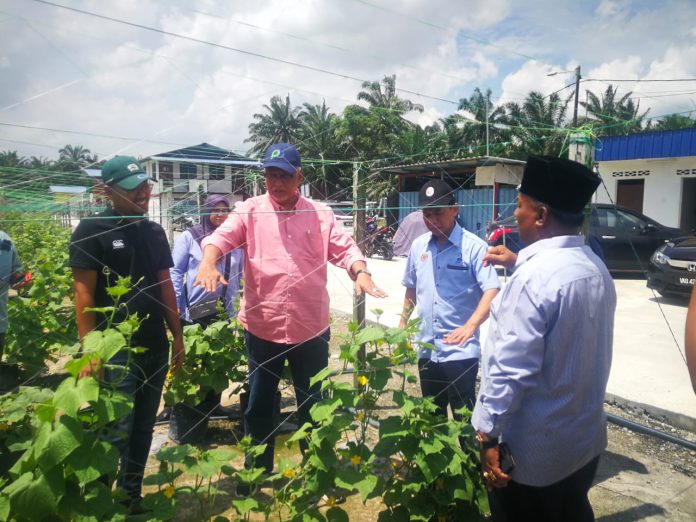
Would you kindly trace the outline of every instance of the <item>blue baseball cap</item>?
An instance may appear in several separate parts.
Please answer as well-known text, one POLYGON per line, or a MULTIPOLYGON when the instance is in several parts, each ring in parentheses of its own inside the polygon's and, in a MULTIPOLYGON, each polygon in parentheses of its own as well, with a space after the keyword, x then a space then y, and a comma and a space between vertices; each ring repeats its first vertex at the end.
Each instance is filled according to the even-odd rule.
POLYGON ((287 143, 272 144, 266 151, 263 160, 263 169, 275 167, 280 169, 287 173, 295 173, 297 169, 301 168, 301 157, 295 146, 287 143))

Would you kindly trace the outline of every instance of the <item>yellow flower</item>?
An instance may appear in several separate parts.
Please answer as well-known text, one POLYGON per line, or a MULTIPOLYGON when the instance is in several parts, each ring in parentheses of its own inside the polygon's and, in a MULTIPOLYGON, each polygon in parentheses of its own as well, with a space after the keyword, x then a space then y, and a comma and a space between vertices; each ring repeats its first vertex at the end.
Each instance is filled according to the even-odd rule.
POLYGON ((336 501, 335 497, 331 496, 328 496, 326 500, 326 505, 330 507, 334 506, 336 505, 336 501))
POLYGON ((290 479, 294 478, 296 473, 295 473, 294 469, 290 468, 288 468, 283 471, 283 476, 289 479, 290 479))
POLYGON ((368 382, 368 378, 367 377, 363 375, 358 378, 358 383, 362 386, 366 386, 368 382))
POLYGON ((356 415, 356 420, 359 422, 363 422, 365 418, 365 415, 363 411, 358 411, 356 415))
POLYGON ((412 350, 414 349, 413 346, 410 341, 407 341, 406 346, 408 350, 412 350))
POLYGON ((171 499, 174 495, 175 491, 175 487, 173 485, 169 485, 163 489, 163 494, 166 498, 171 499))
POLYGON ((0 431, 5 431, 9 429, 9 424, 6 422, 0 422, 0 431))
POLYGON ((358 466, 361 462, 361 457, 358 455, 353 455, 350 460, 351 464, 354 466, 358 466))

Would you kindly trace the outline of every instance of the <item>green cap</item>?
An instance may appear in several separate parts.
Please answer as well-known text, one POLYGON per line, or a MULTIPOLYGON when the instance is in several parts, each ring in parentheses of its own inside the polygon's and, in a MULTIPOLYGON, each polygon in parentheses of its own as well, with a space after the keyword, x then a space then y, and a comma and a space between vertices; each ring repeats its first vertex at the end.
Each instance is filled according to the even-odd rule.
POLYGON ((131 156, 116 156, 104 164, 102 168, 101 175, 103 182, 108 185, 117 185, 125 190, 132 190, 148 180, 149 178, 146 172, 140 165, 137 159, 131 156))

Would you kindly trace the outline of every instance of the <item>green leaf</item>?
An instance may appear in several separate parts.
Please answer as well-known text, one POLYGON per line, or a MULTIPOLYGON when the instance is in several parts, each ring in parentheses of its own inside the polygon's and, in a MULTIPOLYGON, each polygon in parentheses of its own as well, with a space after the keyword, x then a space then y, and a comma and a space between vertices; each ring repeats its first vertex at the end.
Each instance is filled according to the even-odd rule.
POLYGON ((329 522, 349 522, 349 518, 347 513, 342 509, 336 506, 332 506, 326 513, 326 520, 329 522))
POLYGON ((87 334, 83 340, 83 348, 85 352, 98 356, 102 362, 107 362, 122 349, 128 346, 122 333, 114 329, 109 329, 102 331, 94 330, 87 334))
POLYGON ((75 450, 69 457, 66 462, 72 468, 75 475, 78 479, 80 486, 84 486, 90 482, 95 481, 100 477, 106 475, 115 478, 118 465, 119 457, 119 452, 115 447, 105 442, 96 440, 93 444, 89 445, 84 444, 75 450))
POLYGON ((62 465, 64 460, 74 451, 80 446, 84 437, 81 425, 73 418, 66 416, 62 416, 56 424, 50 436, 43 451, 38 455, 37 462, 44 470, 50 469, 55 466, 62 465))
POLYGON ((232 500, 232 503, 237 510, 239 514, 243 516, 250 511, 255 510, 259 508, 259 503, 252 497, 248 497, 243 499, 238 499, 232 500))
POLYGON ((11 505, 8 497, 4 494, 0 494, 0 520, 9 520, 10 510, 11 505))
POLYGON ((372 342, 379 340, 384 339, 385 333, 383 329, 379 327, 372 326, 363 329, 358 332, 355 337, 355 342, 358 344, 362 344, 372 342))
POLYGON ((53 405, 58 409, 70 416, 75 416, 80 407, 88 402, 97 400, 99 393, 99 383, 92 377, 85 377, 78 379, 71 377, 67 377, 58 387, 53 398, 53 405))
POLYGON ((58 498, 63 492, 59 490, 55 491, 49 483, 45 475, 39 474, 35 477, 33 473, 25 473, 6 487, 3 493, 10 498, 14 513, 19 519, 32 520, 41 520, 53 514, 57 511, 58 498))
POLYGON ((188 444, 182 444, 180 445, 163 448, 156 455, 157 460, 164 462, 175 463, 183 463, 185 459, 195 452, 195 448, 188 444))
POLYGON ((336 409, 340 406, 340 402, 337 398, 323 401, 312 406, 310 413, 312 419, 316 422, 320 422, 328 420, 332 418, 336 409))
POLYGON ((310 378, 310 387, 317 383, 318 382, 324 381, 325 379, 329 377, 333 370, 331 368, 327 367, 326 367, 310 378))

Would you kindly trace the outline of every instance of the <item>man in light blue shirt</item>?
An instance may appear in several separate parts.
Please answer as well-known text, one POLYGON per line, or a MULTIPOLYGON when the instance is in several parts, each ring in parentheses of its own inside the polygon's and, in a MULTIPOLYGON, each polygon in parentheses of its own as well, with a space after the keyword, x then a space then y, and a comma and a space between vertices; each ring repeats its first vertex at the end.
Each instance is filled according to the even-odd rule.
POLYGON ((421 389, 423 396, 433 397, 440 413, 445 416, 449 405, 455 418, 459 418, 457 411, 465 406, 471 410, 475 401, 475 385, 480 355, 480 345, 478 339, 478 327, 488 316, 491 301, 499 291, 499 281, 493 266, 483 266, 483 258, 486 252, 486 243, 476 236, 461 228, 456 222, 458 210, 451 187, 443 180, 431 180, 423 186, 419 195, 425 223, 429 231, 415 239, 411 247, 402 283, 406 288, 401 323, 404 327, 413 308, 417 305, 420 327, 417 337, 421 389))
MULTIPOLYGON (((611 363, 616 295, 613 282, 604 264, 585 244, 580 233, 584 209, 601 180, 582 164, 563 159, 543 157, 529 157, 525 169, 515 212, 521 238, 529 245, 518 253, 513 276, 492 304, 488 338, 483 349, 481 386, 472 419, 479 440, 484 478, 488 487, 493 519, 497 521, 529 520, 542 521, 591 521, 595 518, 587 495, 596 471, 599 457, 607 444, 606 421, 603 404, 611 363), (503 459, 499 439, 506 443, 515 459, 503 459)), ((487 261, 500 259, 500 247, 486 256, 487 261)))

